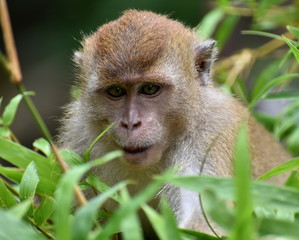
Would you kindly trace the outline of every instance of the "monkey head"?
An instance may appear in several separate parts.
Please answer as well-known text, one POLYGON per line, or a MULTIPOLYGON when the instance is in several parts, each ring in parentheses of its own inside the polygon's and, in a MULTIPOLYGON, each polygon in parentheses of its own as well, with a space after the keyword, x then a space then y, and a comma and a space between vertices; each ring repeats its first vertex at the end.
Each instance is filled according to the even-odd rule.
POLYGON ((141 168, 149 166, 160 161, 183 129, 189 124, 187 116, 193 111, 194 101, 189 100, 198 98, 199 89, 209 83, 209 75, 215 52, 214 47, 214 41, 200 41, 195 32, 178 22, 152 12, 128 10, 118 19, 108 23, 99 28, 95 33, 85 38, 80 51, 75 53, 75 61, 79 70, 79 78, 81 89, 81 94, 80 98, 86 109, 86 117, 92 121, 94 127, 103 130, 103 128, 114 122, 115 124, 106 138, 107 146, 113 145, 115 149, 120 149, 124 151, 123 161, 133 167, 141 168))

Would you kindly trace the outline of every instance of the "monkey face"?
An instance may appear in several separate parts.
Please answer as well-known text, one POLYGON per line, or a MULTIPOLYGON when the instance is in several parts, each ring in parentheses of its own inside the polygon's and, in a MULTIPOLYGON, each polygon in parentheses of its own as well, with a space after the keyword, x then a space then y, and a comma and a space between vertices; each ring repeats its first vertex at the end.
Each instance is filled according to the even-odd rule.
POLYGON ((162 157, 167 147, 166 144, 170 138, 169 123, 166 118, 165 112, 168 112, 169 106, 166 104, 164 106, 159 103, 166 103, 168 98, 173 90, 171 84, 160 80, 155 80, 152 76, 151 78, 143 76, 128 80, 117 81, 113 81, 107 86, 100 87, 94 97, 101 107, 99 115, 104 116, 109 123, 116 122, 115 126, 111 130, 110 141, 113 141, 116 148, 124 151, 123 161, 133 167, 146 167, 159 161, 162 157))

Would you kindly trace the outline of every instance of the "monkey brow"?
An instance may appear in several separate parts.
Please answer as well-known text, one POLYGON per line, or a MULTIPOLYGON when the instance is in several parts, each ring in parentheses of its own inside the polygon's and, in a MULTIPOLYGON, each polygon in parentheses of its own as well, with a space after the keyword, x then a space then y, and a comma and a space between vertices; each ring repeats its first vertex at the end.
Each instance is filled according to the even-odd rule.
POLYGON ((99 83, 99 88, 102 89, 107 88, 114 85, 121 85, 125 84, 128 85, 140 83, 152 83, 167 84, 171 83, 170 77, 165 77, 165 74, 162 74, 164 75, 157 73, 159 74, 148 74, 135 76, 129 75, 121 78, 111 79, 107 79, 99 83))

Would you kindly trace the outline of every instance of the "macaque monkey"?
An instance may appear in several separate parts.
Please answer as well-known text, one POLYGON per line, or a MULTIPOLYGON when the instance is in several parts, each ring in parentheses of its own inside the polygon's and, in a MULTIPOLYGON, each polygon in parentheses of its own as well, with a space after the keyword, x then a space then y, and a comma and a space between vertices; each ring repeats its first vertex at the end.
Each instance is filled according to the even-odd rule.
MULTIPOLYGON (((250 117, 246 108, 235 99, 215 87, 211 80, 211 69, 216 55, 215 40, 201 40, 196 32, 175 20, 171 20, 165 16, 146 11, 128 10, 118 19, 103 25, 94 33, 83 40, 82 49, 75 53, 74 57, 78 70, 78 84, 81 95, 68 106, 59 138, 61 147, 72 149, 81 155, 99 134, 112 123, 116 123, 95 146, 92 151, 92 158, 97 158, 113 150, 123 150, 124 156, 92 170, 98 176, 110 186, 125 179, 133 179, 138 184, 129 186, 130 193, 134 195, 150 182, 153 176, 161 173, 170 168, 179 167, 178 174, 185 175, 201 175, 233 176, 233 158, 235 141, 241 122, 247 119, 248 125, 253 177, 256 178, 266 171, 289 159, 289 155, 283 149, 263 127, 250 117), (204 158, 205 162, 201 170, 204 158)), ((209 228, 202 216, 198 194, 179 188, 168 186, 149 204, 158 209, 160 195, 166 196, 174 212, 180 227, 210 233, 209 228)), ((104 206, 111 211, 117 205, 111 201, 104 206)), ((92 192, 88 192, 87 196, 92 198, 92 192)))

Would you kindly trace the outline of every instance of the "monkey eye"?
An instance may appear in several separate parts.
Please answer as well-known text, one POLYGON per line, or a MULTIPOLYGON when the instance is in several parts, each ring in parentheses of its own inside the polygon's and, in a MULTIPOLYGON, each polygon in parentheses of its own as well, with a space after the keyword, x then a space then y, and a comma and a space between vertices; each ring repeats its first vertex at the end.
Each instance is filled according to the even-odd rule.
POLYGON ((142 94, 149 95, 153 95, 157 93, 160 89, 160 86, 156 84, 153 84, 149 83, 151 84, 146 84, 142 86, 139 92, 142 94))
POLYGON ((117 86, 113 86, 111 87, 106 90, 108 94, 114 98, 119 98, 126 94, 126 91, 122 88, 117 86))

